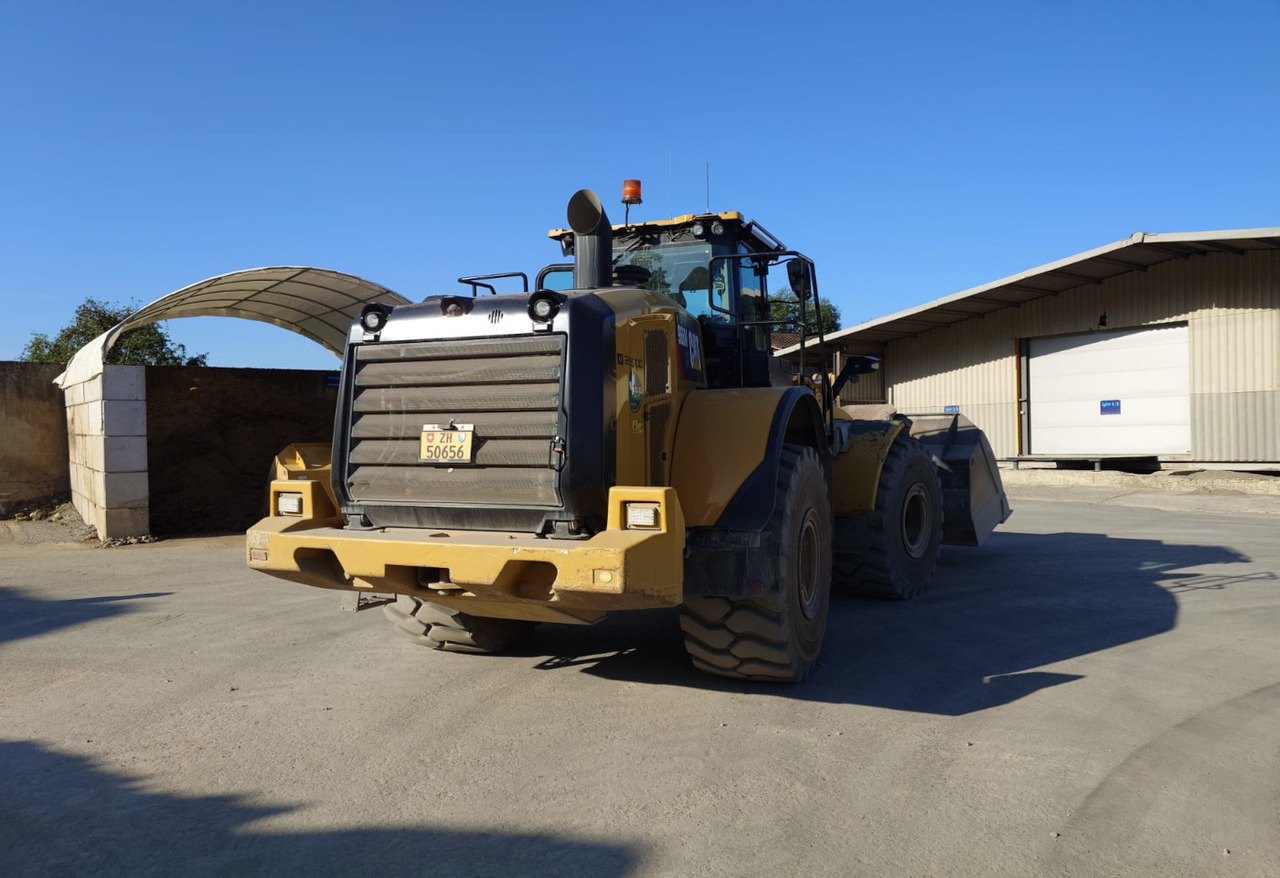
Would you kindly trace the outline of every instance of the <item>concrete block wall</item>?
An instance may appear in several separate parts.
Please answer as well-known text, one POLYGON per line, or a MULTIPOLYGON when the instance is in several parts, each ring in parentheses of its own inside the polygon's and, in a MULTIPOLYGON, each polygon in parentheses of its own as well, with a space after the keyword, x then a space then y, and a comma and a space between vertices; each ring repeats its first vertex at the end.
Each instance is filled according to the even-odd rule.
POLYGON ((140 366, 107 365, 102 374, 82 383, 65 387, 65 397, 72 501, 84 520, 95 526, 101 539, 143 535, 149 533, 149 504, 145 368, 140 366))

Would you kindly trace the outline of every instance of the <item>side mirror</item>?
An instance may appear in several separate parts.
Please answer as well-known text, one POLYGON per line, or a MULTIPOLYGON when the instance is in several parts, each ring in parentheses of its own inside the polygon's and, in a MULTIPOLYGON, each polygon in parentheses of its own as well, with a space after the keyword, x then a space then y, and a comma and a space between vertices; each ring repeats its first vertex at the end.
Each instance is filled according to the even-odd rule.
POLYGON ((808 300, 811 295, 811 287, 808 263, 800 259, 793 259, 786 264, 789 286, 798 299, 804 301, 808 300))

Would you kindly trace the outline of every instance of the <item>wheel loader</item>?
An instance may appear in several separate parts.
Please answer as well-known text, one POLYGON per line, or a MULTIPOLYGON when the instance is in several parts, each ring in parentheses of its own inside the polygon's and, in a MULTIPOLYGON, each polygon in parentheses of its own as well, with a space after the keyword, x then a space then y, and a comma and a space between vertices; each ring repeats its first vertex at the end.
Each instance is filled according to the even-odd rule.
POLYGON ((344 591, 348 610, 381 606, 397 632, 426 647, 486 653, 515 647, 540 623, 593 624, 609 613, 678 606, 688 654, 695 667, 712 674, 761 681, 801 681, 819 659, 832 591, 900 599, 917 596, 930 584, 940 543, 978 545, 1010 512, 986 436, 960 415, 909 417, 886 407, 840 407, 834 402, 845 384, 879 366, 873 358, 852 357, 836 376, 815 357, 806 314, 820 305, 814 263, 738 213, 722 212, 631 224, 630 205, 641 202, 636 182, 626 181, 627 223, 612 225, 597 194, 581 189, 567 203, 568 228, 549 233, 572 261, 549 264, 530 287, 524 273, 464 277, 462 291, 396 307, 369 303, 351 326, 341 373, 332 445, 292 445, 277 457, 269 513, 246 535, 249 567, 285 580, 344 591), (768 277, 782 275, 799 304, 800 367, 771 355, 768 277))

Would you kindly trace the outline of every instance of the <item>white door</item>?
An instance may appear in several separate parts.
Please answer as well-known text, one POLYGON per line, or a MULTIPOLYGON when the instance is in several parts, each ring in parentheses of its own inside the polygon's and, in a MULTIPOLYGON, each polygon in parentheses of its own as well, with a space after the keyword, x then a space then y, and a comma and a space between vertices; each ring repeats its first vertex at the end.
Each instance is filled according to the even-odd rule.
POLYGON ((1186 323, 1133 330, 1030 339, 1029 353, 1030 454, 1130 454, 1135 455, 1190 454, 1189 335, 1186 323))

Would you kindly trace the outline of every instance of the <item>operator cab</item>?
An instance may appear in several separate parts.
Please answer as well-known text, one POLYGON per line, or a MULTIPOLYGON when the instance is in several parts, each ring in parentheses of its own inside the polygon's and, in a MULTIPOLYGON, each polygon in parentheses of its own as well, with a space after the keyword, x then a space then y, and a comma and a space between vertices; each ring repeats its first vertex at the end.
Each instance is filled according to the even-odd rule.
MULTIPOLYGON (((699 321, 707 379, 709 387, 746 387, 791 384, 791 363, 771 357, 767 281, 769 266, 793 255, 774 236, 736 212, 695 215, 612 227, 613 283, 645 289, 665 295, 699 321)), ((549 265, 539 274, 537 288, 566 289, 572 287, 573 265, 549 265)), ((553 230, 549 236, 559 241, 565 256, 573 254, 574 236, 571 231, 553 230)))

